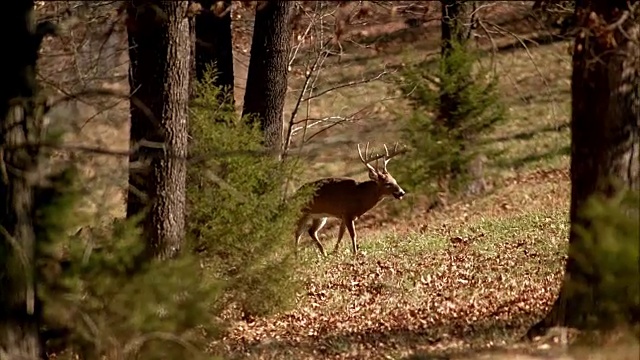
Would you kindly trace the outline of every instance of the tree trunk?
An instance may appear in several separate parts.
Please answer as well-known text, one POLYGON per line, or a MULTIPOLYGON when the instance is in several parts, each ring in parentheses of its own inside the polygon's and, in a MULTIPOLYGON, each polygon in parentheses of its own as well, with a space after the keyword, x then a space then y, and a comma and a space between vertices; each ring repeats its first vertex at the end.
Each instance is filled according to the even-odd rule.
POLYGON ((283 142, 283 110, 287 89, 288 63, 291 44, 292 29, 290 23, 294 3, 290 1, 277 1, 271 0, 258 5, 256 12, 247 82, 243 108, 243 116, 248 115, 258 116, 264 134, 265 146, 279 156, 281 155, 283 142))
POLYGON ((162 258, 172 257, 179 251, 185 234, 185 195, 187 140, 187 117, 191 63, 190 27, 187 15, 188 1, 154 1, 134 0, 128 5, 128 31, 130 63, 129 83, 132 95, 130 140, 132 149, 140 148, 130 158, 129 189, 127 203, 127 217, 143 215, 143 234, 148 243, 150 254, 162 258))
POLYGON ((216 8, 218 1, 210 0, 200 0, 203 10, 196 18, 195 33, 196 34, 195 53, 196 78, 201 81, 208 66, 215 67, 217 74, 215 85, 224 90, 225 98, 220 98, 233 102, 234 78, 232 44, 231 17, 231 0, 226 0, 222 2, 223 8, 216 8))
MULTIPOLYGON (((197 79, 196 62, 196 40, 197 42, 196 33, 196 16, 189 16, 189 36, 190 50, 189 48, 190 56, 189 79, 189 99, 193 99, 197 95, 195 92, 195 83, 197 79)), ((190 6, 194 4, 192 1, 190 6)))
MULTIPOLYGON (((468 5, 460 0, 441 0, 441 56, 443 67, 441 76, 449 81, 456 79, 466 81, 469 79, 458 75, 461 70, 453 65, 449 58, 452 54, 455 47, 464 47, 467 39, 468 26, 465 26, 469 19, 468 12, 468 5)), ((455 133, 458 147, 460 147, 454 151, 462 155, 465 146, 462 131, 457 131, 460 126, 455 115, 461 105, 460 92, 463 91, 458 89, 465 85, 456 83, 445 91, 441 91, 440 95, 439 112, 436 121, 443 126, 449 131, 455 133)), ((452 178, 456 178, 462 174, 465 170, 459 163, 454 161, 450 166, 449 172, 452 178)))
MULTIPOLYGON (((441 4, 441 57, 445 65, 443 71, 445 77, 452 78, 459 69, 451 67, 446 59, 450 56, 453 50, 454 46, 464 46, 466 41, 465 28, 465 22, 467 19, 466 5, 460 0, 443 0, 441 4)), ((455 91, 442 91, 440 97, 440 101, 438 121, 445 125, 448 129, 453 130, 456 126, 453 115, 461 104, 455 91)))
POLYGON ((466 41, 468 28, 464 25, 468 19, 467 16, 467 6, 462 0, 441 0, 441 56, 446 57, 452 49, 455 43, 462 44, 466 41))
POLYGON ((40 99, 35 76, 38 52, 42 38, 50 28, 48 23, 36 26, 33 0, 15 0, 5 4, 0 19, 0 47, 8 52, 4 59, 5 65, 0 68, 2 82, 0 86, 0 169, 0 359, 37 359, 41 354, 36 303, 36 283, 35 274, 36 238, 32 221, 36 209, 34 188, 39 185, 38 170, 39 146, 27 146, 27 143, 37 143, 42 133, 42 113, 44 104, 40 99))
MULTIPOLYGON (((614 183, 636 191, 640 188, 639 175, 640 77, 640 38, 639 5, 637 0, 629 2, 635 5, 635 14, 622 15, 628 8, 626 0, 587 0, 580 2, 581 7, 576 9, 580 32, 575 41, 573 57, 572 92, 572 115, 571 190, 569 250, 565 276, 559 296, 547 316, 529 330, 528 336, 532 337, 543 333, 550 327, 557 325, 577 328, 596 327, 602 328, 610 324, 610 319, 597 316, 598 299, 607 294, 598 294, 593 281, 595 275, 586 273, 583 266, 578 266, 578 258, 589 260, 598 255, 580 245, 583 240, 576 228, 588 226, 588 221, 579 214, 586 201, 594 195, 605 198, 611 197, 619 190, 614 183), (608 25, 611 31, 605 30, 608 25)), ((638 309, 623 309, 631 311, 638 309)))

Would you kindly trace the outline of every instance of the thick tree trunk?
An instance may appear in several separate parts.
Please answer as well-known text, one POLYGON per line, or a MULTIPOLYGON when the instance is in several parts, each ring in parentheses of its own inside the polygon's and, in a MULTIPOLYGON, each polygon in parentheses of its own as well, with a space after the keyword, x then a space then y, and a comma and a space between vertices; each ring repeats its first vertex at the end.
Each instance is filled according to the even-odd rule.
MULTIPOLYGON (((193 99, 196 95, 195 90, 195 83, 197 79, 196 72, 196 16, 189 16, 189 36, 190 50, 189 48, 190 55, 189 78, 189 99, 193 99)), ((192 2, 190 6, 193 4, 192 2)))
POLYGON ((243 108, 243 116, 251 114, 258 117, 265 137, 265 146, 279 155, 282 151, 283 139, 283 110, 287 90, 288 64, 291 42, 292 28, 290 22, 294 3, 290 1, 277 1, 271 0, 258 5, 256 12, 247 82, 243 108))
POLYGON ((37 146, 26 146, 40 140, 42 121, 42 109, 44 105, 39 99, 35 75, 39 47, 47 26, 36 26, 32 0, 16 0, 4 4, 0 18, 0 47, 6 51, 5 63, 0 69, 2 81, 0 85, 0 359, 37 359, 41 354, 36 303, 35 255, 36 251, 36 239, 32 221, 36 208, 34 197, 35 187, 39 185, 38 170, 39 150, 37 146))
POLYGON ((212 0, 200 0, 203 10, 196 18, 195 31, 196 36, 195 47, 195 54, 196 78, 199 80, 203 79, 204 74, 208 66, 215 67, 217 74, 215 85, 224 90, 227 100, 233 102, 234 78, 232 44, 231 17, 231 1, 227 0, 220 2, 212 0), (218 7, 217 3, 222 3, 223 7, 218 7))
MULTIPOLYGON (((588 220, 581 217, 579 213, 587 200, 595 195, 606 198, 614 195, 619 189, 614 184, 622 185, 636 191, 640 188, 639 170, 640 82, 640 5, 637 0, 629 2, 635 5, 635 13, 623 14, 628 10, 627 1, 591 0, 582 2, 584 7, 576 9, 581 33, 576 37, 573 58, 572 93, 572 135, 571 178, 572 186, 570 212, 572 228, 569 239, 569 251, 564 281, 558 298, 547 316, 529 330, 528 337, 540 335, 549 327, 558 325, 580 328, 609 326, 612 319, 598 318, 598 299, 607 294, 596 294, 597 288, 593 282, 593 274, 587 274, 582 266, 578 266, 578 258, 589 260, 597 256, 581 245, 583 238, 575 230, 577 226, 588 226, 588 220)), ((624 311, 635 309, 620 309, 624 311)))
POLYGON ((127 217, 137 216, 144 212, 143 229, 151 254, 163 258, 172 257, 179 251, 185 234, 185 195, 187 140, 187 115, 191 64, 190 25, 187 15, 188 1, 151 1, 137 0, 131 2, 128 8, 128 31, 130 50, 130 88, 132 93, 130 142, 132 149, 139 148, 130 158, 129 190, 127 204, 127 217), (143 142, 152 142, 150 146, 143 142))

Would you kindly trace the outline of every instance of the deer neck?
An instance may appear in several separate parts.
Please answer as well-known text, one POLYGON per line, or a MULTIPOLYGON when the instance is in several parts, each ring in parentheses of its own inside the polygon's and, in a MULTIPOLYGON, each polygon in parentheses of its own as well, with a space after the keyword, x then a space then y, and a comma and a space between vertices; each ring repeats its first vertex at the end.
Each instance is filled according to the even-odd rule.
POLYGON ((384 199, 384 195, 376 182, 372 180, 369 180, 362 183, 363 191, 365 195, 362 200, 367 210, 368 210, 374 207, 384 199))

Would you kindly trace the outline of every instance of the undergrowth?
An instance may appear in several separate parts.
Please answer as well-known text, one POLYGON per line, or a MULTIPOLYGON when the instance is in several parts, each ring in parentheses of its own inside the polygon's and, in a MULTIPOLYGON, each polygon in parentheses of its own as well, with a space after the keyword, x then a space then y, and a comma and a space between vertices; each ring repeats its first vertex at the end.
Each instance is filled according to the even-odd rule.
POLYGON ((116 359, 143 357, 147 359, 158 359, 168 356, 194 356, 195 345, 201 339, 193 330, 200 325, 209 330, 216 330, 216 326, 206 319, 211 316, 210 309, 219 291, 216 282, 203 280, 197 259, 186 253, 171 261, 148 260, 144 255, 145 244, 141 238, 136 219, 124 220, 117 219, 102 226, 84 227, 76 233, 69 232, 84 220, 75 213, 80 197, 77 171, 72 166, 50 177, 50 186, 39 190, 37 198, 38 210, 34 225, 38 241, 37 262, 40 275, 37 285, 41 311, 41 335, 46 342, 47 351, 56 353, 60 359, 77 357, 95 359, 105 356, 116 359))
POLYGON ((196 97, 191 105, 190 131, 191 137, 190 154, 200 160, 189 167, 187 196, 189 205, 188 230, 192 242, 196 248, 205 249, 204 260, 209 277, 225 279, 227 295, 219 306, 235 305, 240 309, 244 316, 258 316, 293 306, 299 284, 295 277, 295 264, 292 260, 292 230, 299 215, 302 202, 306 200, 305 193, 298 193, 294 196, 286 196, 284 184, 299 172, 298 163, 293 160, 280 161, 263 152, 261 143, 263 136, 256 122, 239 117, 230 102, 221 100, 220 90, 213 86, 213 77, 210 72, 201 83, 196 84, 196 97))

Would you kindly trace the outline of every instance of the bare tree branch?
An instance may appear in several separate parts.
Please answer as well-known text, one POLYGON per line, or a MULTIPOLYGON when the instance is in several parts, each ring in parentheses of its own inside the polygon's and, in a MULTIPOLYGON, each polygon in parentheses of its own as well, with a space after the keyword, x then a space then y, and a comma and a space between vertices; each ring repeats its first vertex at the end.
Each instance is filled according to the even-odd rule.
MULTIPOLYGON (((545 86, 547 93, 551 96, 552 94, 550 85, 547 79, 541 71, 532 54, 525 42, 522 38, 513 32, 508 30, 501 26, 497 24, 490 22, 485 22, 501 33, 509 35, 515 38, 521 45, 524 49, 529 59, 542 81, 545 86)), ((557 118, 556 110, 556 106, 555 102, 552 102, 551 110, 553 118, 557 118)))
POLYGON ((339 89, 345 88, 352 87, 368 83, 378 80, 391 73, 395 73, 395 70, 390 72, 385 69, 383 71, 374 77, 370 78, 367 78, 355 81, 352 81, 332 87, 315 94, 303 99, 302 101, 305 102, 329 93, 339 89))

